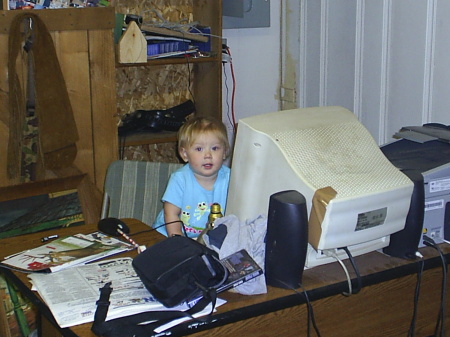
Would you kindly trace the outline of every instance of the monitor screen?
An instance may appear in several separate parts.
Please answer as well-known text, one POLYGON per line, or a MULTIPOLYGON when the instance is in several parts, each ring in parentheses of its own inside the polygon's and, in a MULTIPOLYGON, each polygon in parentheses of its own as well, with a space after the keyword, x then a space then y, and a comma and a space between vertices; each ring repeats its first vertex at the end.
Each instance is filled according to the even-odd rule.
MULTIPOLYGON (((315 107, 281 111, 249 117, 239 121, 234 149, 226 215, 235 214, 242 222, 260 215, 267 216, 269 199, 272 194, 286 190, 296 190, 306 197, 309 220, 309 241, 306 268, 335 261, 329 253, 345 246, 354 256, 382 248, 389 244, 389 235, 404 228, 414 184, 384 156, 372 136, 351 111, 341 107, 315 107)), ((342 258, 346 258, 344 251, 336 253, 342 258)))

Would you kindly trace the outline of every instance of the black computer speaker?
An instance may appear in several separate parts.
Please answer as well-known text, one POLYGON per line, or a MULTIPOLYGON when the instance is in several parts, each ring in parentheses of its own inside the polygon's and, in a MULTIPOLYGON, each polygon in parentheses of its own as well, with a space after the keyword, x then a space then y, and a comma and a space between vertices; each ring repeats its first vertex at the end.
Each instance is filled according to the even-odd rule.
POLYGON ((390 235, 390 242, 387 247, 383 248, 383 252, 391 256, 410 259, 415 259, 422 233, 424 220, 425 204, 424 178, 420 171, 414 170, 403 170, 402 172, 406 175, 413 181, 414 185, 411 201, 404 229, 400 231, 390 235))
POLYGON ((306 202, 305 197, 297 191, 291 190, 276 193, 270 196, 269 204, 267 228, 266 240, 265 271, 266 282, 268 285, 283 288, 300 288, 302 277, 307 252, 308 238, 308 220, 306 202))

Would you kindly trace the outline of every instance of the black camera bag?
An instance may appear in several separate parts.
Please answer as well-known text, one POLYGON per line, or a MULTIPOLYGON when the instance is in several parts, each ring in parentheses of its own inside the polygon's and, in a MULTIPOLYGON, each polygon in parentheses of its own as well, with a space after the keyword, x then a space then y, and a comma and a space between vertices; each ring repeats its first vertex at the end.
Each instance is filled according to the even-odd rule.
POLYGON ((218 259, 217 253, 194 240, 183 236, 174 236, 151 246, 134 258, 132 264, 143 283, 156 299, 167 307, 172 307, 182 303, 198 299, 188 311, 173 310, 165 311, 150 311, 106 321, 110 295, 113 290, 110 283, 101 288, 93 325, 91 329, 97 336, 110 337, 142 337, 152 335, 155 328, 175 319, 185 317, 204 322, 209 322, 216 303, 216 289, 225 282, 228 276, 228 270, 218 259), (194 314, 200 312, 211 302, 211 312, 205 317, 194 318, 194 314))
POLYGON ((224 283, 228 276, 228 270, 220 261, 217 253, 205 246, 192 239, 182 236, 174 236, 151 246, 134 258, 132 264, 137 274, 151 294, 166 307, 172 307, 193 300, 202 296, 202 294, 211 289, 215 289, 224 283))

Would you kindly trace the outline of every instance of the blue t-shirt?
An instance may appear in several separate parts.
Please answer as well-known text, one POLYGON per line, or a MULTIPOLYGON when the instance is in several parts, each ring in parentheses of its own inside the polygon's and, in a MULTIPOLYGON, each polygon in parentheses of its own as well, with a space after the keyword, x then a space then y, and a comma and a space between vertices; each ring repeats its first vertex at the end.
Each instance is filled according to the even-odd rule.
MULTIPOLYGON (((220 203, 223 215, 226 208, 226 204, 230 175, 230 169, 222 164, 212 190, 206 190, 199 184, 189 164, 186 164, 171 175, 165 192, 162 198, 162 202, 169 202, 181 209, 180 219, 184 224, 188 237, 197 237, 205 227, 207 222, 210 211, 210 206, 214 203, 220 203)), ((164 225, 164 212, 162 209, 157 217, 153 226, 161 233, 168 236, 164 225)))

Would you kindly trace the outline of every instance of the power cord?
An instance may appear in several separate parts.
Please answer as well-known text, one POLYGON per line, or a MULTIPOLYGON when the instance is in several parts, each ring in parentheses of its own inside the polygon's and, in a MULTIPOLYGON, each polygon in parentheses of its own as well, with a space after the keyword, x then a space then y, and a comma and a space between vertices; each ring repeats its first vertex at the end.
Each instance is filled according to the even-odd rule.
POLYGON ((225 67, 225 62, 223 62, 223 63, 224 83, 226 92, 226 96, 225 100, 227 107, 227 111, 226 115, 228 119, 229 124, 233 130, 234 131, 233 121, 232 121, 230 113, 230 105, 228 99, 229 94, 228 79, 227 73, 225 67))
POLYGON ((352 286, 351 279, 346 266, 344 264, 334 250, 324 250, 324 254, 330 257, 332 257, 336 259, 340 264, 344 271, 346 275, 349 287, 349 292, 343 292, 342 294, 345 296, 350 296, 350 295, 359 293, 362 287, 362 281, 359 270, 355 261, 351 253, 347 247, 341 247, 340 250, 344 250, 346 253, 353 268, 356 275, 357 283, 357 287, 355 288, 352 286))
POLYGON ((307 336, 310 337, 311 335, 311 324, 312 324, 317 336, 321 337, 320 332, 315 321, 315 319, 312 305, 309 298, 307 291, 306 291, 301 283, 299 284, 300 288, 301 286, 302 292, 300 292, 296 289, 287 284, 283 281, 277 279, 277 281, 283 284, 289 289, 293 290, 296 294, 300 295, 304 295, 306 301, 307 307, 308 320, 307 321, 307 336))
POLYGON ((424 234, 423 239, 423 244, 436 250, 439 254, 441 259, 442 265, 442 269, 443 273, 441 289, 441 301, 439 313, 437 320, 433 337, 445 337, 445 323, 446 295, 447 273, 447 262, 445 257, 438 245, 436 245, 435 241, 431 238, 424 234))
MULTIPOLYGON (((236 82, 233 64, 232 59, 231 52, 229 47, 225 45, 222 45, 222 54, 228 56, 228 62, 223 62, 223 64, 228 63, 230 64, 230 72, 231 72, 233 87, 232 85, 231 106, 231 116, 230 116, 228 111, 227 115, 228 117, 232 126, 234 134, 236 131, 236 123, 234 106, 235 96, 236 86, 236 82)), ((227 90, 228 90, 228 86, 226 85, 227 90)), ((225 75, 225 79, 226 77, 226 73, 225 75)))
POLYGON ((347 247, 343 247, 339 249, 341 249, 345 251, 353 268, 356 275, 357 281, 357 286, 356 290, 353 290, 352 294, 356 294, 359 293, 362 287, 362 281, 359 270, 353 256, 347 247))
POLYGON ((348 293, 344 292, 342 293, 346 296, 350 296, 352 293, 352 285, 350 276, 347 268, 345 265, 336 253, 332 250, 327 250, 323 252, 325 253, 324 254, 330 257, 332 257, 340 264, 346 275, 347 280, 349 289, 348 293))
POLYGON ((423 256, 419 253, 417 251, 416 255, 421 259, 418 262, 417 282, 416 283, 414 298, 414 304, 412 320, 411 321, 410 326, 407 337, 414 337, 415 335, 415 328, 417 316, 418 303, 420 291, 422 276, 423 275, 424 263, 423 256))

